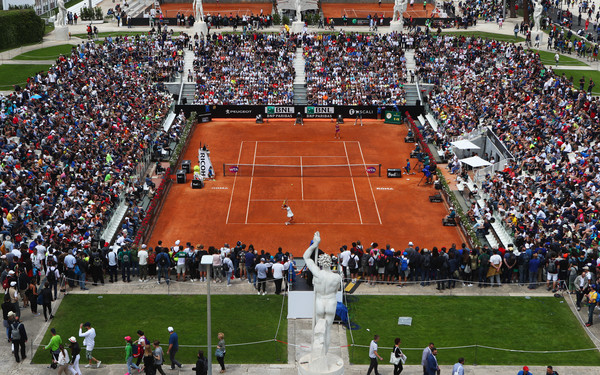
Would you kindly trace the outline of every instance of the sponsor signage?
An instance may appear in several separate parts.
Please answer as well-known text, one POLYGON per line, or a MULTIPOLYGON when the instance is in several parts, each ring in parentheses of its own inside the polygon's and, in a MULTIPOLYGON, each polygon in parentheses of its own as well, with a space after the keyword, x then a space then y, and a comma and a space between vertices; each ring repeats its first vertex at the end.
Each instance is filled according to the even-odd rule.
POLYGON ((305 117, 308 118, 331 118, 335 116, 335 107, 331 106, 327 107, 313 106, 309 106, 305 107, 305 117))
MULTIPOLYGON (((337 118, 340 114, 345 119, 354 119, 358 116, 362 116, 365 119, 372 119, 383 118, 386 111, 394 111, 394 106, 308 106, 300 105, 278 106, 250 105, 213 105, 209 106, 201 105, 177 105, 175 110, 178 114, 182 109, 187 117, 192 112, 196 112, 201 119, 200 121, 208 121, 209 117, 205 120, 203 116, 210 113, 210 118, 247 118, 256 119, 257 115, 261 115, 265 118, 279 118, 283 119, 287 118, 291 119, 296 117, 297 113, 300 112, 304 118, 325 119, 337 118)), ((424 113, 423 106, 400 106, 401 113, 409 112, 414 117, 424 113)))
POLYGON ((265 109, 265 113, 267 118, 289 118, 294 117, 295 113, 295 107, 293 106, 266 106, 265 109))
POLYGON ((370 174, 376 173, 377 169, 374 167, 368 167, 367 169, 366 167, 366 172, 370 174))
POLYGON ((239 169, 237 166, 231 166, 228 168, 230 173, 238 173, 239 169))
MULTIPOLYGON (((209 151, 205 150, 199 149, 199 159, 200 175, 204 178, 209 178, 208 173, 209 171, 212 167, 212 163, 209 156, 209 151)), ((214 171, 213 169, 213 173, 214 175, 214 171)))
POLYGON ((402 169, 387 169, 387 177, 390 178, 401 178, 402 176, 402 169))
POLYGON ((386 111, 385 114, 385 123, 398 124, 402 124, 402 117, 401 112, 391 111, 386 111))

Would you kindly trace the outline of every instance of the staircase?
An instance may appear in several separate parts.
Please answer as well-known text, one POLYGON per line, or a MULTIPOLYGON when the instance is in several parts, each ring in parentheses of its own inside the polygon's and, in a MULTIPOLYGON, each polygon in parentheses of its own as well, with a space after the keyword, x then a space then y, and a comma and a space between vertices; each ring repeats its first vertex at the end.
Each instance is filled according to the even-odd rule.
POLYGON ((117 233, 120 228, 120 225, 124 217, 127 212, 128 208, 127 199, 120 199, 120 202, 110 220, 107 226, 101 236, 102 240, 110 243, 113 239, 117 233))
POLYGON ((293 64, 295 71, 295 77, 293 85, 294 97, 294 105, 308 105, 307 98, 306 78, 305 71, 305 60, 303 54, 303 49, 299 46, 296 51, 294 61, 293 59, 293 64))
POLYGON ((415 84, 406 84, 405 87, 407 105, 411 106, 416 104, 417 100, 419 100, 418 92, 417 88, 415 84))
POLYGON ((187 104, 192 104, 195 98, 195 82, 192 78, 192 82, 188 82, 188 72, 191 71, 193 75, 195 55, 193 51, 184 50, 184 70, 181 79, 183 84, 183 88, 181 92, 181 97, 180 99, 182 104, 184 97, 187 101, 187 104))
MULTIPOLYGON (((407 105, 415 105, 419 98, 418 94, 418 90, 415 84, 411 84, 407 83, 405 86, 407 105)), ((405 50, 406 66, 407 75, 406 79, 408 83, 410 80, 410 71, 414 72, 416 68, 416 65, 414 57, 414 50, 405 50)))

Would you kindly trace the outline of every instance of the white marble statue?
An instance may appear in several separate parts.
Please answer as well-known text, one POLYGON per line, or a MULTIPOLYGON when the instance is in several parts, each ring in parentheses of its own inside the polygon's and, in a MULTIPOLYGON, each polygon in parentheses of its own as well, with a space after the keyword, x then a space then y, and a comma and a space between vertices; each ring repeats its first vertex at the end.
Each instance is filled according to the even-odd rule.
POLYGON ((541 27, 541 19, 543 10, 543 6, 541 0, 537 0, 539 1, 534 1, 534 10, 533 17, 536 29, 536 31, 540 31, 541 27))
POLYGON ((66 24, 65 20, 66 18, 67 11, 65 5, 64 0, 58 0, 58 11, 56 23, 57 26, 65 26, 66 24))
POLYGON ((302 18, 301 13, 303 0, 295 0, 296 19, 298 21, 302 21, 302 18))
POLYGON ((203 6, 202 0, 194 0, 193 6, 194 12, 195 21, 198 22, 202 22, 204 21, 204 17, 203 6))
POLYGON ((403 15, 407 8, 408 2, 408 0, 395 0, 395 4, 393 9, 394 11, 392 20, 395 21, 399 21, 403 23, 403 15))
POLYGON ((315 232, 313 242, 305 252, 303 257, 307 267, 313 273, 313 282, 315 294, 315 311, 313 333, 313 338, 311 356, 311 365, 318 368, 323 366, 327 367, 327 353, 329 348, 331 336, 331 328, 335 316, 337 304, 336 293, 340 287, 341 283, 341 276, 337 273, 330 271, 331 259, 329 255, 323 254, 318 257, 318 266, 311 256, 313 253, 318 254, 318 247, 321 239, 319 232, 315 232))

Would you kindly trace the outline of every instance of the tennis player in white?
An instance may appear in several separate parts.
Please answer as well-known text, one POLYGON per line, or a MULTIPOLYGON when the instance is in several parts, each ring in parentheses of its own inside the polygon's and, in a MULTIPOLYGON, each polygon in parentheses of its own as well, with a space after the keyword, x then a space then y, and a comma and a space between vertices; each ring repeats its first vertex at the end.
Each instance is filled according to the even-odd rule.
POLYGON ((288 220, 285 224, 285 225, 289 225, 293 224, 294 216, 294 215, 291 209, 287 204, 283 204, 282 207, 283 210, 287 210, 287 216, 288 220))

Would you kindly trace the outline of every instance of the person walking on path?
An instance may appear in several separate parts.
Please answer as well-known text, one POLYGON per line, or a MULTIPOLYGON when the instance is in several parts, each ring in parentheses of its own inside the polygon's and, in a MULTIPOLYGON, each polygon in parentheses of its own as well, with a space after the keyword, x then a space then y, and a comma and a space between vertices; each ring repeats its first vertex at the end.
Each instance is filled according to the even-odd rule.
POLYGON ((134 362, 133 364, 133 357, 132 338, 129 336, 125 336, 124 339, 126 342, 125 350, 127 369, 128 369, 127 374, 133 374, 132 368, 133 369, 137 369, 139 373, 140 369, 134 362))
POLYGON ((439 366, 437 360, 437 350, 434 346, 432 349, 431 347, 431 353, 428 354, 426 362, 426 371, 427 369, 426 375, 437 375, 439 372, 439 366))
POLYGON ((423 368, 423 374, 426 375, 427 373, 426 364, 427 366, 427 358, 429 354, 431 354, 433 346, 434 348, 434 343, 432 342, 430 342, 428 346, 424 349, 422 355, 422 359, 421 364, 423 368))
POLYGON ((20 322, 19 317, 15 314, 14 320, 10 325, 9 335, 9 339, 13 345, 13 352, 15 359, 17 363, 27 358, 26 353, 26 348, 25 344, 28 340, 26 330, 24 324, 20 322))
POLYGON ((175 370, 175 365, 181 369, 182 368, 182 364, 175 359, 175 356, 179 348, 178 339, 178 335, 174 332, 174 328, 172 327, 168 327, 168 331, 170 335, 169 340, 169 346, 167 352, 169 355, 170 360, 171 364, 171 370, 175 370))
POLYGON ((88 364, 84 366, 87 368, 92 367, 92 361, 96 361, 96 367, 99 368, 102 362, 93 357, 93 351, 95 344, 95 340, 96 334, 95 329, 91 327, 91 322, 81 323, 79 330, 79 337, 84 337, 83 343, 86 348, 86 357, 88 360, 88 364), (82 332, 82 327, 86 327, 86 332, 82 332))
POLYGON ((593 315, 596 304, 597 306, 598 300, 598 292, 597 292, 593 289, 591 289, 589 293, 586 295, 587 299, 588 309, 588 320, 586 324, 586 327, 593 325, 593 315))
POLYGON ((215 352, 215 355, 219 364, 221 368, 220 373, 224 373, 226 370, 225 371, 224 359, 226 352, 225 342, 224 337, 224 333, 220 332, 218 334, 218 340, 217 348, 215 352))
POLYGON ((54 317, 52 314, 52 309, 51 305, 52 301, 52 291, 50 287, 50 284, 47 280, 44 284, 44 287, 41 292, 43 305, 43 310, 45 321, 46 322, 54 317))
POLYGON ((79 366, 81 349, 75 337, 73 336, 68 339, 70 343, 69 347, 71 351, 71 355, 70 368, 71 372, 75 375, 82 375, 79 366))
POLYGON ((54 369, 58 368, 57 367, 57 362, 59 354, 60 347, 62 346, 62 340, 60 336, 56 333, 56 329, 55 328, 51 328, 51 336, 52 334, 50 341, 45 347, 45 349, 50 349, 50 351, 52 358, 51 367, 54 369))
POLYGON ((532 375, 530 371, 529 370, 528 366, 524 366, 522 370, 519 371, 517 375, 532 375))
POLYGON ((394 344, 393 352, 394 356, 396 359, 397 363, 394 364, 394 370, 393 374, 395 375, 399 375, 402 373, 403 369, 403 363, 406 359, 406 357, 402 352, 400 348, 401 340, 400 338, 396 338, 394 341, 395 346, 394 344))
POLYGON ((59 347, 58 352, 58 356, 55 362, 58 366, 58 371, 57 373, 58 375, 70 373, 69 368, 70 365, 68 352, 67 352, 62 344, 60 344, 59 347))
POLYGON ((208 364, 207 359, 204 355, 204 352, 200 349, 198 353, 198 358, 196 364, 196 366, 192 368, 192 371, 195 371, 196 375, 207 375, 208 369, 208 364))
POLYGON ((457 360, 459 361, 453 366, 452 375, 464 375, 464 359, 465 358, 461 357, 457 360))
POLYGON ((156 373, 156 368, 153 353, 152 348, 150 345, 146 345, 144 348, 143 363, 143 369, 146 375, 155 375, 156 373))
POLYGON ((155 360, 154 364, 156 369, 161 375, 165 375, 165 373, 162 368, 162 366, 164 362, 164 354, 163 350, 160 346, 160 342, 156 339, 153 343, 154 348, 153 349, 153 355, 155 360))
POLYGON ((369 351, 370 365, 368 369, 367 375, 370 375, 373 370, 375 374, 375 375, 379 375, 378 368, 378 359, 380 360, 384 359, 378 354, 377 349, 378 351, 378 345, 379 335, 375 335, 373 340, 371 342, 369 347, 369 351))

